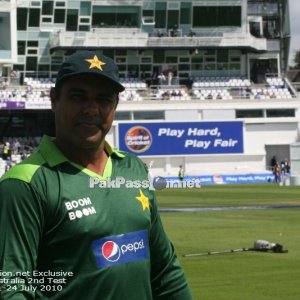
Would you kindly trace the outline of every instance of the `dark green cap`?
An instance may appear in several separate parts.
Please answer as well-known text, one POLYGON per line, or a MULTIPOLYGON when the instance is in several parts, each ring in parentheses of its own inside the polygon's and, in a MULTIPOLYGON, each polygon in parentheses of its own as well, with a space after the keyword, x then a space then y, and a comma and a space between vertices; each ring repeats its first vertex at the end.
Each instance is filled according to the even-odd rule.
POLYGON ((56 80, 55 86, 58 87, 66 79, 72 76, 82 74, 93 74, 99 76, 99 79, 104 78, 109 79, 113 84, 118 92, 122 92, 125 88, 120 82, 118 70, 117 66, 112 59, 103 55, 98 52, 83 50, 84 51, 79 51, 69 56, 67 60, 63 62, 59 70, 56 80))

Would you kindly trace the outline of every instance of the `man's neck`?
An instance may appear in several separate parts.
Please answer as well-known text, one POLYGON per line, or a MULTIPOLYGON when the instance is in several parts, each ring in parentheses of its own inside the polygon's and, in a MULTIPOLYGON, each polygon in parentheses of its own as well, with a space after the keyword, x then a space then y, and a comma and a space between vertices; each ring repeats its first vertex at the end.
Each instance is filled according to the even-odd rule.
POLYGON ((79 164, 83 165, 86 168, 100 175, 101 176, 103 175, 106 164, 109 156, 105 150, 104 148, 103 151, 99 154, 101 155, 96 155, 93 157, 89 156, 91 157, 82 160, 82 163, 79 164))
POLYGON ((82 150, 71 146, 67 146, 64 144, 62 144, 57 140, 54 141, 57 146, 69 160, 86 168, 102 176, 109 156, 105 149, 105 140, 97 148, 87 149, 82 150))

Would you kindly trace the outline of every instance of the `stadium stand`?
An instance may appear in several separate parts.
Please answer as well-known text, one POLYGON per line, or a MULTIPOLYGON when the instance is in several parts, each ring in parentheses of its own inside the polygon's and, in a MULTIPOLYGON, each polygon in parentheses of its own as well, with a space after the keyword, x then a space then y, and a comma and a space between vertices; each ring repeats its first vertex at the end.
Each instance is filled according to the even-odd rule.
POLYGON ((49 90, 49 89, 55 85, 55 83, 54 79, 46 78, 38 78, 26 77, 24 80, 24 84, 27 86, 32 88, 33 89, 49 90))
POLYGON ((120 101, 141 101, 142 99, 142 98, 138 92, 134 89, 130 89, 132 90, 126 90, 120 93, 119 98, 120 101))
POLYGON ((211 77, 206 77, 202 78, 196 77, 193 81, 193 88, 208 88, 229 87, 234 87, 238 88, 243 87, 249 87, 251 83, 249 79, 243 78, 234 78, 224 77, 226 78, 215 77, 209 78, 211 77))
POLYGON ((178 87, 178 86, 171 88, 173 87, 168 86, 162 87, 159 86, 155 88, 152 88, 151 92, 151 96, 152 96, 154 100, 159 100, 184 101, 192 99, 190 97, 190 96, 187 91, 187 88, 178 87))
MULTIPOLYGON (((242 122, 243 132, 240 142, 243 146, 239 153, 217 151, 207 153, 200 147, 195 146, 195 153, 186 152, 149 156, 138 153, 148 164, 153 159, 153 174, 176 174, 179 165, 183 165, 187 174, 208 173, 256 172, 268 170, 270 158, 274 155, 289 158, 289 145, 298 141, 300 107, 299 94, 299 75, 295 73, 287 79, 289 40, 290 36, 288 0, 243 0, 209 1, 205 0, 125 1, 116 0, 108 1, 16 1, 13 10, 8 1, 1 1, 0 9, 2 20, 0 25, 1 35, 0 63, 0 142, 12 141, 17 137, 22 145, 33 147, 30 139, 24 140, 26 136, 34 138, 45 132, 53 132, 49 90, 54 84, 58 68, 67 56, 80 49, 96 50, 113 58, 118 65, 125 91, 120 94, 120 101, 116 115, 117 119, 111 132, 110 140, 118 146, 118 128, 120 122, 171 122, 200 122, 220 122, 225 126, 227 122, 242 122), (164 73, 164 80, 158 77, 164 73)), ((18 157, 12 157, 12 163, 18 161, 18 157)))
MULTIPOLYGON (((127 89, 120 94, 120 101, 141 101, 152 96, 154 100, 165 100, 184 101, 193 99, 208 100, 214 100, 218 99, 222 100, 243 99, 290 99, 295 96, 286 83, 284 78, 274 77, 267 77, 265 85, 251 83, 249 79, 241 78, 202 78, 196 77, 193 82, 191 91, 188 91, 188 86, 154 86, 148 87, 145 81, 137 78, 123 79, 122 83, 127 89)), ((8 100, 13 101, 30 101, 34 102, 45 101, 50 101, 49 92, 51 87, 55 86, 55 80, 50 78, 37 79, 30 77, 24 79, 24 86, 9 86, 4 89, 0 90, 0 101, 8 100)))
POLYGON ((125 79, 121 80, 122 85, 127 89, 139 90, 143 90, 147 89, 147 85, 146 82, 138 78, 128 78, 130 79, 125 79))
POLYGON ((200 90, 196 89, 193 89, 193 96, 201 100, 218 100, 216 99, 225 100, 229 100, 233 99, 233 98, 230 93, 227 89, 204 89, 200 90))

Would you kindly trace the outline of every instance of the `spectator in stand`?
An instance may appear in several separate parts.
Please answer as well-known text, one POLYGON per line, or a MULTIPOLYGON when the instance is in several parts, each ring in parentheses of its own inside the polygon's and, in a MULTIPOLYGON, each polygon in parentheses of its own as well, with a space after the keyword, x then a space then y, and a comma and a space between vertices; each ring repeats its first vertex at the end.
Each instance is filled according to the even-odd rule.
POLYGON ((174 76, 174 73, 171 71, 169 71, 168 74, 168 84, 169 86, 172 85, 172 81, 174 76))
POLYGON ((11 155, 10 143, 8 142, 6 142, 3 148, 2 154, 2 158, 3 160, 7 160, 11 155))
POLYGON ((9 82, 6 80, 5 79, 2 83, 2 90, 6 90, 9 85, 9 82))
POLYGON ((162 100, 169 100, 170 96, 170 91, 166 90, 168 91, 165 91, 162 95, 162 100))
POLYGON ((5 171, 5 172, 9 170, 12 166, 12 163, 11 158, 9 155, 6 160, 5 171))
POLYGON ((16 71, 15 70, 11 70, 10 74, 10 78, 16 78, 16 71))
POLYGON ((14 139, 16 140, 13 142, 13 146, 12 149, 13 147, 13 152, 16 153, 18 153, 20 150, 20 143, 18 139, 14 139))
POLYGON ((170 32, 171 37, 177 37, 179 32, 178 31, 178 26, 176 25, 174 25, 170 32))
POLYGON ((187 36, 192 37, 196 36, 196 33, 194 32, 190 29, 190 30, 187 36))
POLYGON ((157 78, 158 78, 160 86, 161 85, 165 85, 166 81, 166 77, 162 71, 158 76, 157 78))
POLYGON ((171 96, 176 97, 177 96, 177 92, 174 90, 172 90, 171 95, 171 96))
POLYGON ((157 31, 157 36, 159 37, 163 37, 164 36, 164 32, 163 34, 160 29, 157 31))

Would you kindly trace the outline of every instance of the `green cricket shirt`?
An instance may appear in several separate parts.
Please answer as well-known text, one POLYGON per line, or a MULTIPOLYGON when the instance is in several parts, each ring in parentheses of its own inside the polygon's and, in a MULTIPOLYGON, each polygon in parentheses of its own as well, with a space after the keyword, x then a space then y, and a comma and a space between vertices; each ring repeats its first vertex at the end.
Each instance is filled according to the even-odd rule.
POLYGON ((45 136, 36 152, 1 177, 0 188, 0 299, 46 299, 129 300, 168 299, 181 300, 192 299, 188 285, 171 243, 165 233, 159 216, 154 192, 147 185, 148 181, 147 172, 143 162, 134 155, 114 150, 106 143, 106 151, 110 154, 102 177, 68 160, 55 145, 50 137, 45 136))

